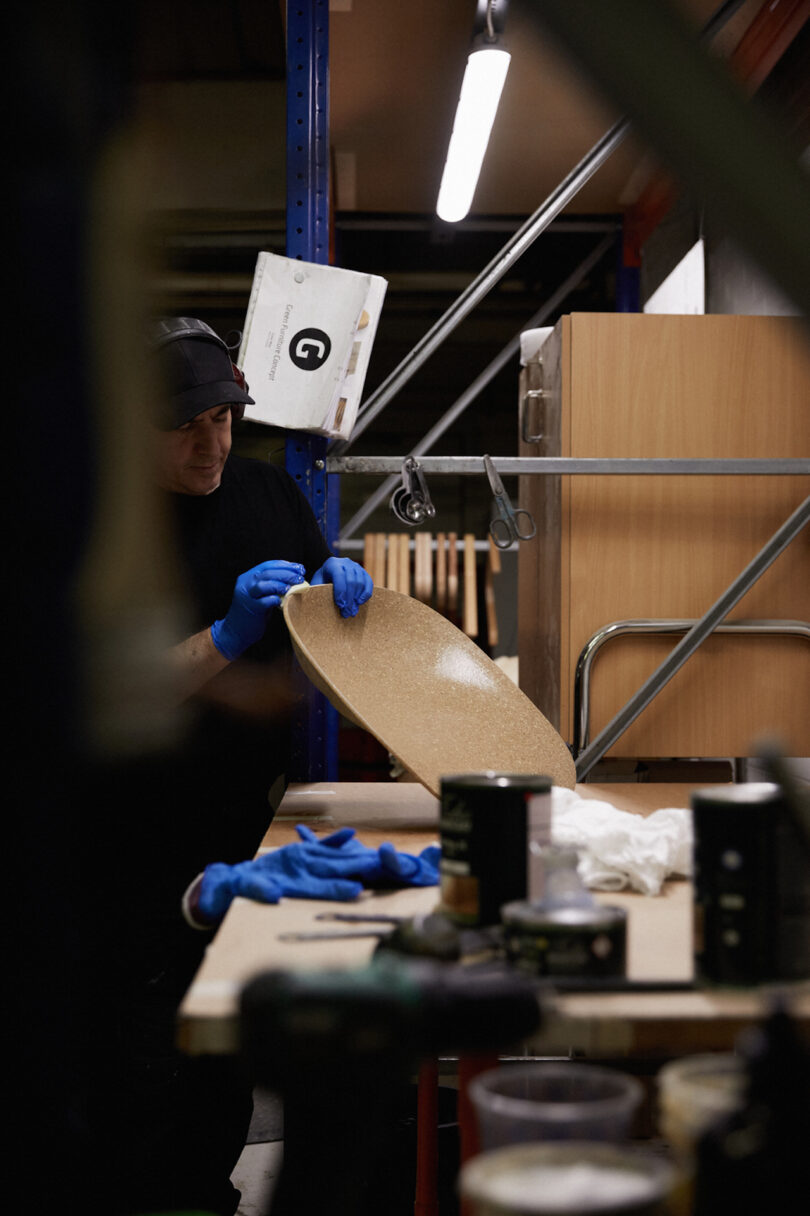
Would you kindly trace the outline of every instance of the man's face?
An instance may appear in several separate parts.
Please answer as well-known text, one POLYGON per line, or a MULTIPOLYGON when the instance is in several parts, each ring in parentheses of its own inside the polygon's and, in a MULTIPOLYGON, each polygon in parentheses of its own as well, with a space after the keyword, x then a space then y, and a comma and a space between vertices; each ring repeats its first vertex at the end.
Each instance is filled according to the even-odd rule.
POLYGON ((165 490, 192 495, 207 495, 219 486, 223 469, 231 448, 231 408, 227 403, 206 410, 179 428, 167 432, 155 431, 156 471, 158 484, 165 490))

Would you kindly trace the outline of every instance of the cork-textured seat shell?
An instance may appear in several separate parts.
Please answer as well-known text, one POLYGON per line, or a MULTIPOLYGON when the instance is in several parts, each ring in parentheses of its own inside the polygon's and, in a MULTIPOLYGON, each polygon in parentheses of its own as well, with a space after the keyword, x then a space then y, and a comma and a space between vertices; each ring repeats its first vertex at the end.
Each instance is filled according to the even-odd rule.
POLYGON ((418 781, 438 797, 441 776, 487 771, 548 776, 557 785, 573 788, 576 780, 574 762, 562 737, 520 689, 471 639, 439 613, 412 597, 379 586, 354 618, 343 619, 334 603, 331 585, 301 586, 286 595, 282 608, 297 657, 307 676, 343 715, 372 733, 418 781))

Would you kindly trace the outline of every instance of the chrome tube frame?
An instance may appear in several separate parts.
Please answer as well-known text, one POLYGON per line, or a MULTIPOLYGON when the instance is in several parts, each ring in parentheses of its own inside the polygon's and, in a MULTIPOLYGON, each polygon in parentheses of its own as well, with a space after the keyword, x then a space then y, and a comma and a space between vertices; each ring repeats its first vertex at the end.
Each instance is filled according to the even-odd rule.
MULTIPOLYGON (((590 686, 594 661, 606 643, 617 638, 633 635, 648 635, 685 634, 698 623, 697 619, 645 619, 622 620, 609 623, 594 633, 580 653, 575 673, 574 692, 574 723, 573 752, 575 761, 581 750, 589 744, 590 719, 590 686)), ((714 628, 713 633, 781 635, 800 636, 810 641, 810 622, 764 618, 723 622, 714 628)))

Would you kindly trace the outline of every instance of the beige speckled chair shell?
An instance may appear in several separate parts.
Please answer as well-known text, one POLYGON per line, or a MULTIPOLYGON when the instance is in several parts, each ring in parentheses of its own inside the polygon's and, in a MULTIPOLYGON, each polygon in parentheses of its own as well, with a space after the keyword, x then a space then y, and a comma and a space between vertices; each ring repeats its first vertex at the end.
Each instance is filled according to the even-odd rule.
POLYGON ((431 792, 439 796, 441 776, 493 770, 504 773, 545 775, 558 785, 573 788, 576 780, 573 760, 563 739, 535 706, 488 656, 452 623, 426 605, 409 596, 379 586, 354 618, 343 619, 334 604, 331 586, 300 586, 286 595, 282 608, 298 659, 308 677, 344 716, 368 730, 431 792))

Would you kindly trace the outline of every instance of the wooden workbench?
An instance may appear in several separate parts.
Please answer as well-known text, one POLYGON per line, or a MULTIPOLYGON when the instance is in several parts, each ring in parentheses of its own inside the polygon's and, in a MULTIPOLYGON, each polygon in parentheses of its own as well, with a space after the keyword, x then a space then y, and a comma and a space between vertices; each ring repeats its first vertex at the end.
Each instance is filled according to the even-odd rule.
MULTIPOLYGON (((340 924, 315 920, 323 912, 355 910, 410 916, 432 911, 438 900, 437 887, 379 894, 365 893, 357 904, 285 899, 277 905, 263 905, 237 897, 216 934, 179 1011, 178 1041, 191 1054, 234 1051, 236 1044, 238 996, 243 984, 256 973, 269 969, 351 968, 366 965, 376 944, 375 937, 294 943, 278 940, 281 933, 341 928, 340 924)), ((542 1055, 579 1050, 591 1057, 658 1056, 729 1047, 742 1026, 763 1015, 772 990, 762 989, 558 995, 547 1012, 532 1049, 542 1055)), ((323 783, 290 787, 258 852, 296 840, 295 823, 302 822, 323 835, 347 823, 356 828, 359 839, 372 847, 388 839, 401 851, 415 852, 438 839, 438 801, 421 785, 406 783, 323 783)), ((692 888, 688 880, 668 881, 658 897, 613 892, 598 898, 628 909, 628 979, 684 982, 692 977, 692 888)), ((661 807, 688 807, 692 786, 671 784, 586 784, 577 787, 581 796, 605 800, 624 810, 646 815, 661 807)), ((810 1023, 810 984, 784 988, 793 1014, 810 1023)))

